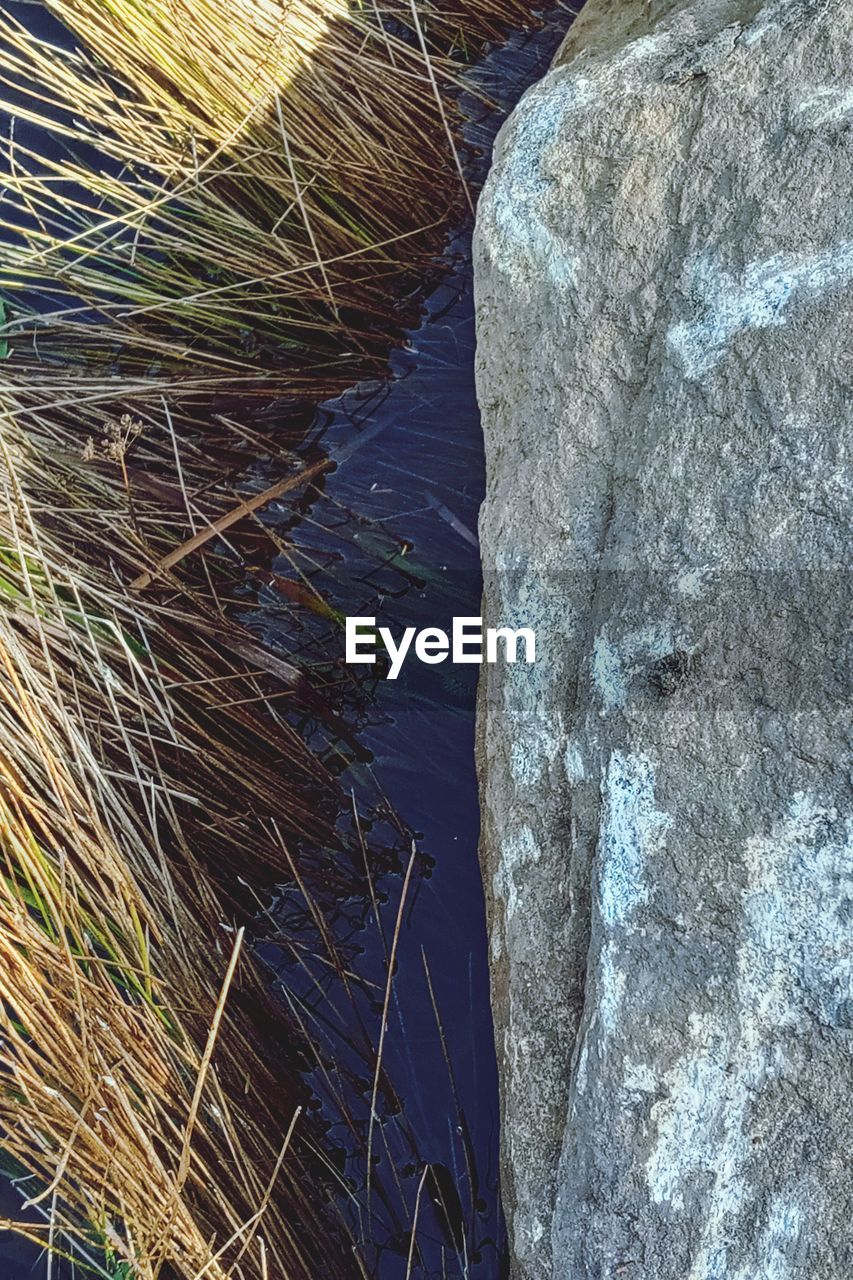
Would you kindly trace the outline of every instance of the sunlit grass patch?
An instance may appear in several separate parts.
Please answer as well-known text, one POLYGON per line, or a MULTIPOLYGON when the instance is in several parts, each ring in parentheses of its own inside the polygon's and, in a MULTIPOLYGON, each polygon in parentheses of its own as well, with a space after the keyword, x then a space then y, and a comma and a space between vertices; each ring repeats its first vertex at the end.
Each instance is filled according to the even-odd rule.
POLYGON ((64 360, 89 378, 105 367, 148 384, 203 377, 214 381, 262 370, 267 383, 335 381, 341 387, 377 369, 403 318, 396 308, 435 260, 448 226, 465 205, 451 95, 460 78, 453 51, 495 33, 503 15, 483 5, 455 14, 436 5, 348 8, 334 0, 290 5, 202 0, 144 4, 115 0, 51 0, 49 7, 81 38, 82 47, 72 53, 33 36, 10 16, 0 19, 0 73, 12 115, 44 131, 48 144, 12 135, 8 143, 4 248, 0 252, 0 286, 23 306, 10 330, 19 357, 64 360))

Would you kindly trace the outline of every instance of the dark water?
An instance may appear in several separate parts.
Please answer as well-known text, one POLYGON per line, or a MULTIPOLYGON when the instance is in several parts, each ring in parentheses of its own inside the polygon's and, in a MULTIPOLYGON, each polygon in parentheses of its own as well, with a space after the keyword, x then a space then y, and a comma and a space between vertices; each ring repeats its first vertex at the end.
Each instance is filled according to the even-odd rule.
MULTIPOLYGON (((382 1063, 392 1084, 377 1096, 376 1120, 370 1125, 371 1080, 368 1073, 353 1106, 372 1139, 376 1183, 398 1185, 397 1202, 359 1194, 365 1252, 372 1276, 400 1280, 408 1275, 412 1217, 419 1214, 410 1274, 496 1280, 506 1272, 498 1180, 498 1100, 489 993, 483 895, 477 856, 479 821, 473 747, 477 666, 423 665, 412 658, 394 683, 361 668, 357 678, 364 697, 359 740, 372 759, 348 769, 341 780, 357 797, 381 792, 415 838, 418 855, 403 913, 382 1063)), ((313 580, 333 611, 371 615, 399 636, 405 626, 449 628, 453 615, 479 615, 481 580, 475 525, 484 487, 482 438, 473 382, 474 334, 469 229, 462 228, 447 248, 445 279, 425 302, 422 324, 391 358, 392 379, 380 386, 360 387, 319 409, 314 428, 317 449, 336 460, 337 468, 300 508, 267 509, 263 522, 287 542, 269 587, 262 590, 252 625, 281 653, 331 653, 344 680, 343 637, 339 623, 320 612, 282 609, 281 580, 313 580)), ((563 8, 534 36, 515 35, 477 68, 473 78, 490 105, 466 94, 467 173, 476 180, 484 171, 497 127, 528 84, 542 75, 573 15, 563 8)), ((357 936, 361 972, 376 984, 364 1014, 375 1030, 403 880, 390 875, 376 884, 377 906, 357 936)), ((36 1248, 0 1232, 0 1280, 47 1275, 47 1264, 36 1248)), ((339 1052, 351 1012, 330 993, 330 1057, 339 1052)), ((352 1146, 328 1100, 335 1088, 317 1074, 313 1082, 332 1120, 331 1140, 352 1146)), ((17 1215, 21 1194, 6 1186, 0 1196, 0 1214, 17 1215)), ((347 1173, 356 1186, 364 1183, 363 1153, 353 1151, 347 1173)), ((70 1268, 54 1262, 52 1280, 69 1280, 70 1268)))
MULTIPOLYGON (((359 738, 373 756, 370 769, 352 768, 342 779, 357 792, 367 792, 375 780, 414 835, 429 872, 414 876, 403 920, 383 1060, 400 1100, 405 1124, 381 1106, 373 1148, 380 1175, 393 1160, 401 1180, 399 1209, 369 1205, 387 1227, 377 1237, 373 1275, 398 1278, 407 1274, 410 1227, 423 1168, 432 1165, 420 1200, 414 1274, 493 1280, 505 1273, 505 1248, 498 1182, 498 1098, 489 991, 483 893, 477 854, 479 815, 474 760, 474 716, 478 666, 425 665, 411 658, 396 681, 376 678, 359 738)), ((300 513, 268 511, 265 519, 287 536, 288 550, 275 567, 280 575, 305 573, 342 614, 373 616, 398 638, 406 626, 450 628, 453 616, 478 616, 482 586, 476 531, 484 484, 482 435, 474 388, 474 334, 470 229, 462 229, 448 247, 446 278, 425 302, 423 322, 391 360, 392 380, 378 387, 357 388, 320 409, 315 426, 319 446, 339 464, 322 489, 300 513)), ((469 173, 481 176, 497 128, 524 88, 543 74, 573 15, 562 10, 540 33, 514 37, 477 69, 477 80, 491 107, 466 97, 469 173)), ((379 883, 389 900, 380 913, 386 944, 372 921, 363 929, 361 971, 381 985, 401 891, 400 876, 379 883)), ((275 588, 262 598, 264 639, 282 653, 305 655, 309 637, 280 616, 275 588)), ((316 621, 320 647, 343 654, 341 627, 316 621)))

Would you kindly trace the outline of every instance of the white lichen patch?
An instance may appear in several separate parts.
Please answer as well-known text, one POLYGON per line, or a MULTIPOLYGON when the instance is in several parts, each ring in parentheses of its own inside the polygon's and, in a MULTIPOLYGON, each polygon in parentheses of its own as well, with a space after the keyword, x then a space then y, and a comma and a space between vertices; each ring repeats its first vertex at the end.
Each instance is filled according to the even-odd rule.
POLYGON ((587 1088, 589 1077, 588 1071, 589 1051, 589 1036, 584 1035, 580 1042, 573 1078, 571 1110, 573 1118, 577 1113, 578 1099, 584 1094, 587 1088))
POLYGON ((624 706, 627 696, 628 679, 624 668, 622 656, 617 645, 611 642, 605 631, 595 637, 593 644, 592 671, 593 681, 605 714, 624 706))
POLYGON ((742 42, 748 47, 752 47, 771 35, 778 35, 781 29, 776 12, 768 5, 745 30, 742 36, 742 42))
POLYGON ((605 1038, 610 1037, 618 1026, 620 1013, 626 995, 627 981, 624 969, 620 967, 618 950, 613 941, 609 939, 602 948, 597 977, 596 1002, 597 1015, 600 1019, 601 1030, 605 1038))
POLYGON ((704 590, 705 580, 710 570, 706 567, 690 569, 680 574, 675 583, 676 590, 684 597, 695 599, 701 598, 704 590))
POLYGON ((653 1094, 657 1092, 659 1083, 658 1077, 652 1068, 647 1064, 634 1062, 626 1058, 623 1068, 621 1086, 626 1092, 639 1095, 653 1094))
POLYGON ((823 86, 817 88, 798 104, 794 112, 795 122, 804 124, 809 128, 820 128, 848 122, 853 116, 853 87, 823 86))
POLYGON ((651 624, 613 640, 606 627, 593 640, 592 679, 601 704, 601 714, 606 715, 625 706, 631 680, 644 661, 663 657, 677 648, 670 625, 661 622, 651 624))
POLYGON ((653 764, 646 756, 615 751, 610 758, 603 790, 604 807, 601 830, 598 908, 602 922, 608 929, 627 922, 634 910, 649 899, 645 874, 650 858, 660 848, 663 837, 672 824, 672 817, 658 809, 655 798, 653 764))
POLYGON ((539 1242, 544 1234, 544 1228, 540 1218, 534 1213, 525 1213, 525 1206, 518 1206, 513 1216, 513 1240, 515 1256, 522 1258, 527 1257, 539 1242))
MULTIPOLYGON (((739 1219, 755 1210, 749 1174, 753 1150, 749 1119, 754 1102, 766 1084, 786 1071, 785 1033, 801 1034, 811 1022, 832 1027, 849 1018, 853 1000, 853 845, 850 822, 806 793, 797 793, 774 828, 745 842, 745 862, 749 880, 743 903, 734 990, 720 989, 717 1007, 689 1020, 690 1047, 662 1079, 664 1095, 651 1110, 658 1137, 645 1166, 651 1198, 676 1213, 705 1214, 701 1237, 686 1280, 716 1280, 733 1272, 728 1253, 739 1219)), ((796 1206, 781 1199, 770 1212, 765 1241, 759 1251, 762 1280, 786 1280, 791 1244, 800 1232, 796 1206)), ((735 1280, 751 1280, 757 1271, 737 1271, 735 1280)))
POLYGON ((480 205, 478 220, 480 234, 489 247, 492 256, 517 289, 528 297, 547 280, 560 289, 569 288, 575 281, 581 265, 569 241, 551 230, 542 218, 552 184, 545 171, 545 158, 560 136, 566 115, 586 105, 584 83, 563 78, 557 82, 550 78, 526 94, 516 109, 509 127, 512 142, 509 162, 497 164, 480 205))
POLYGON ((507 921, 511 920, 520 906, 523 889, 525 870, 540 859, 540 850, 531 828, 524 823, 518 830, 507 835, 502 842, 498 866, 492 881, 492 886, 495 897, 504 903, 507 921))
POLYGON ((584 266, 571 240, 547 223, 545 213, 560 166, 553 163, 554 148, 564 144, 566 131, 572 127, 572 118, 636 92, 649 81, 651 66, 664 63, 674 41, 671 33, 665 31, 633 41, 616 55, 584 62, 582 69, 569 66, 558 67, 524 95, 498 141, 494 164, 478 210, 478 236, 523 299, 537 295, 547 281, 560 292, 574 287, 584 266))
POLYGON ((567 741, 563 759, 565 776, 571 786, 576 786, 583 782, 586 776, 586 769, 581 746, 577 739, 573 737, 567 741))
POLYGON ((648 873, 672 823, 671 815, 660 810, 656 802, 654 765, 644 754, 613 751, 601 787, 603 806, 599 837, 599 868, 593 928, 598 941, 590 975, 590 1019, 581 1034, 576 1065, 572 1074, 572 1113, 587 1088, 590 1045, 595 1058, 611 1052, 613 1037, 624 1020, 626 1004, 630 997, 630 973, 626 965, 626 930, 632 929, 634 915, 649 899, 648 873))
MULTIPOLYGON (((691 1049, 666 1075, 662 1083, 665 1096, 652 1107, 651 1117, 657 1131, 656 1143, 646 1163, 646 1176, 652 1200, 658 1204, 666 1204, 676 1211, 684 1210, 685 1182, 689 1175, 714 1167, 717 1159, 720 1113, 725 1103, 725 1070, 731 1047, 726 1034, 713 1018, 692 1015, 689 1024, 691 1049)), ((725 1171, 726 1192, 731 1208, 736 1209, 740 1202, 741 1188, 735 1170, 725 1171)))
POLYGON ((792 1277, 803 1275, 798 1256, 805 1225, 803 1207, 795 1198, 796 1190, 785 1195, 775 1195, 771 1201, 768 1219, 757 1250, 757 1260, 755 1264, 739 1268, 732 1280, 754 1280, 759 1273, 762 1280, 788 1280, 792 1277))
POLYGON ((790 307, 806 305, 853 282, 853 241, 843 241, 819 253, 805 254, 777 254, 765 260, 750 262, 738 276, 726 271, 713 253, 705 253, 694 259, 687 267, 688 291, 694 303, 695 318, 672 325, 667 336, 668 344, 679 360, 687 377, 697 381, 713 370, 724 357, 731 342, 740 332, 784 326, 790 307))
POLYGON ((746 934, 741 969, 749 974, 759 1017, 768 1025, 797 1027, 807 1013, 828 1026, 836 1026, 853 1011, 853 929, 847 917, 853 912, 853 824, 805 793, 797 793, 791 800, 789 811, 768 835, 757 836, 747 842, 746 854, 752 882, 745 913, 746 934))

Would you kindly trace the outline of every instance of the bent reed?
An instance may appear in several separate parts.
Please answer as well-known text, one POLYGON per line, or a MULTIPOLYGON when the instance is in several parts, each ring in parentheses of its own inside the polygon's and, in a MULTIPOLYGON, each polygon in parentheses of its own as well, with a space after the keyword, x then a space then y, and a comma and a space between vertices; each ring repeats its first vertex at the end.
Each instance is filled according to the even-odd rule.
POLYGON ((470 53, 530 16, 519 0, 353 7, 331 0, 47 0, 47 7, 81 43, 36 34, 10 10, 0 16, 0 91, 13 124, 6 145, 0 283, 5 308, 0 425, 4 498, 0 514, 0 803, 3 870, 0 886, 0 1145, 34 1176, 47 1224, 12 1223, 57 1252, 93 1241, 113 1274, 135 1280, 309 1280, 367 1273, 338 1199, 357 1198, 325 1151, 322 1128, 306 1114, 305 1032, 269 1000, 264 975, 242 933, 276 882, 299 886, 324 965, 344 985, 350 979, 323 912, 360 889, 339 828, 336 784, 299 723, 307 719, 333 742, 337 730, 310 678, 258 645, 238 616, 238 568, 218 535, 253 509, 238 481, 255 452, 271 457, 281 493, 318 482, 322 469, 303 466, 267 423, 377 372, 464 201, 453 98, 470 53))

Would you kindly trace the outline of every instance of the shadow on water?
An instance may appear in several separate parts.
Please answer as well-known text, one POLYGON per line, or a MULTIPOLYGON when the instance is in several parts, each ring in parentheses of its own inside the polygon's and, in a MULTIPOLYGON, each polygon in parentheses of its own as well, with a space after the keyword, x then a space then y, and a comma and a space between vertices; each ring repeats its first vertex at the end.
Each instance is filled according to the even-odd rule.
MULTIPOLYGON (((450 628, 452 616, 479 616, 481 583, 476 527, 484 485, 482 436, 474 389, 474 339, 470 230, 465 228, 447 245, 445 278, 424 303, 422 323, 391 358, 389 381, 359 386, 318 408, 308 449, 337 463, 336 469, 294 503, 266 509, 261 521, 280 549, 276 562, 246 586, 251 628, 275 651, 310 664, 332 703, 358 708, 358 738, 365 760, 341 759, 341 781, 362 817, 365 845, 396 849, 405 868, 411 838, 418 852, 405 896, 403 873, 380 873, 368 902, 340 914, 363 982, 356 997, 324 981, 321 1002, 309 993, 316 977, 306 969, 304 990, 272 943, 261 948, 270 965, 282 971, 282 992, 321 1048, 310 1079, 340 1155, 339 1180, 351 1188, 353 1225, 364 1240, 371 1278, 386 1280, 433 1276, 496 1280, 507 1272, 498 1172, 498 1095, 491 1015, 483 896, 477 853, 479 821, 473 745, 477 666, 405 664, 399 680, 385 681, 380 670, 345 666, 342 615, 373 615, 397 637, 406 626, 450 628), (366 1071, 388 994, 381 1071, 366 1071), (382 1198, 376 1188, 395 1185, 400 1199, 382 1198), (392 952, 394 985, 385 987, 392 952)), ((574 13, 564 7, 537 34, 515 35, 471 73, 482 96, 462 95, 469 172, 482 176, 497 128, 524 88, 543 74, 574 13)), ((0 1276, 5 1280, 45 1274, 38 1249, 0 1232, 0 1276)), ((19 1216, 20 1193, 2 1183, 0 1215, 19 1216)), ((270 914, 283 926, 289 905, 284 891, 270 914)), ((70 1280, 71 1268, 55 1263, 51 1280, 70 1280)))
MULTIPOLYGON (((478 860, 479 811, 474 760, 474 716, 478 666, 405 664, 397 681, 384 680, 380 667, 344 668, 341 615, 373 616, 398 638, 406 626, 450 628, 452 617, 480 615, 481 578, 476 529, 485 484, 482 437, 474 386, 474 329, 470 229, 463 229, 448 244, 445 278, 425 302, 422 324, 391 358, 391 381, 353 389, 317 410, 316 445, 338 465, 298 511, 268 511, 265 518, 282 539, 282 551, 253 623, 272 647, 310 662, 312 653, 336 654, 329 681, 356 681, 370 692, 358 741, 373 755, 369 766, 350 766, 342 780, 359 796, 369 796, 376 784, 415 838, 419 860, 401 911, 402 877, 384 877, 378 887, 386 901, 360 934, 360 972, 382 992, 398 910, 401 924, 382 1060, 394 1097, 380 1090, 371 1151, 375 1164, 397 1166, 404 1217, 383 1206, 377 1211, 386 1233, 374 1230, 375 1276, 390 1279, 410 1274, 495 1279, 507 1271, 498 1174, 499 1107, 491 1015, 483 893, 478 860), (304 587, 319 593, 294 628, 293 604, 304 587), (410 1225, 417 1214, 416 1246, 410 1225)), ((515 36, 477 68, 479 84, 494 105, 489 111, 469 96, 462 101, 473 176, 484 170, 497 128, 524 88, 543 74, 572 16, 564 11, 534 35, 515 36)), ((365 1176, 358 1152, 345 1139, 354 1184, 365 1176)), ((370 1128, 370 1080, 364 1080, 363 1131, 370 1128)))

